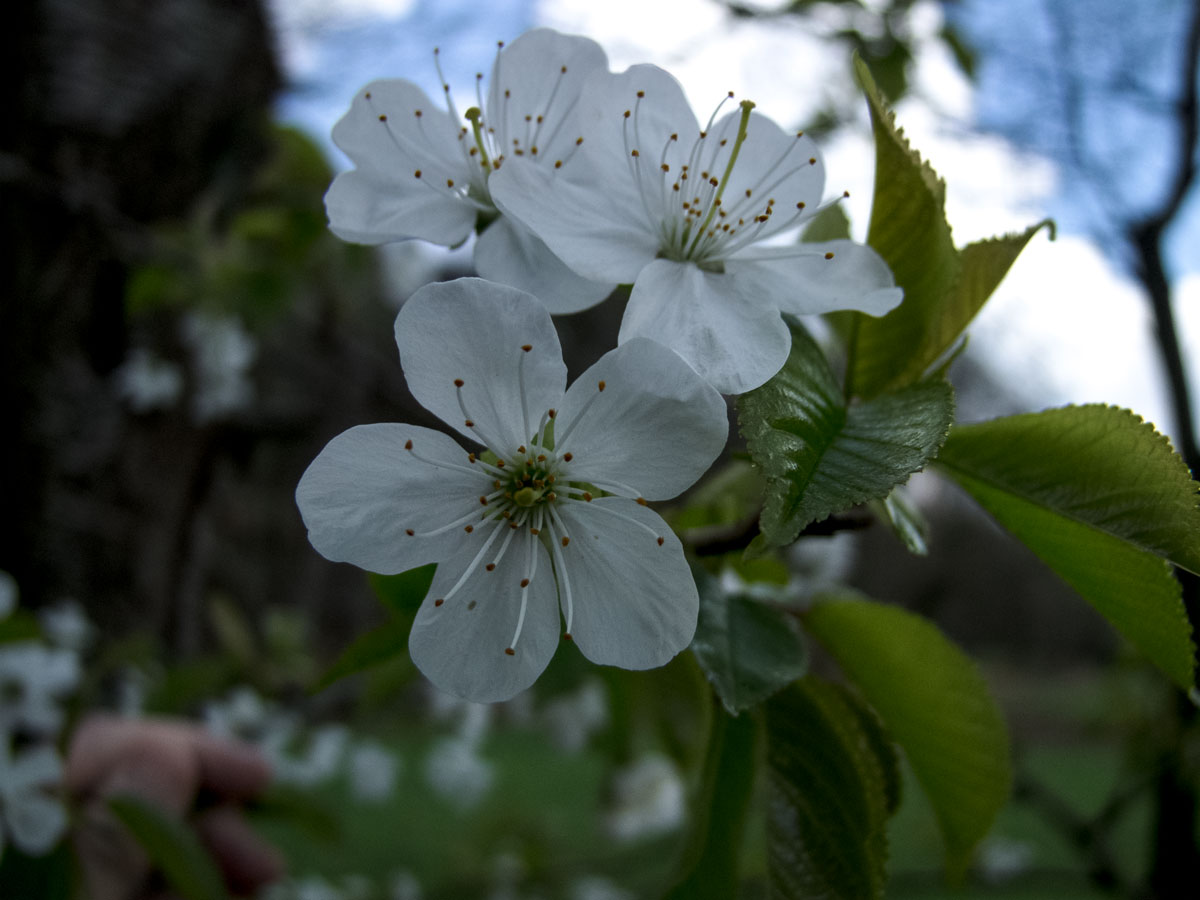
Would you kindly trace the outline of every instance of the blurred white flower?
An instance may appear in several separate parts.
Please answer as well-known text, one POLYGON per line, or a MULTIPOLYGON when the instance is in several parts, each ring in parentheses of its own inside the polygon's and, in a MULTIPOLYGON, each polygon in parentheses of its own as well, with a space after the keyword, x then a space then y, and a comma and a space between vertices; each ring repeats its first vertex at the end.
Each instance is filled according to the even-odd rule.
POLYGON ((635 895, 617 885, 609 879, 599 876, 585 876, 571 883, 569 890, 569 900, 636 900, 635 895))
POLYGON ((360 800, 370 802, 378 802, 388 799, 394 791, 399 771, 399 761, 394 754, 377 741, 363 740, 355 743, 348 755, 348 769, 350 786, 354 796, 360 800))
POLYGON ((1029 842, 996 835, 986 839, 979 848, 977 858, 977 865, 983 880, 994 884, 1010 880, 1028 871, 1034 862, 1034 848, 1029 842))
POLYGON ((491 788, 494 781, 494 766, 478 754, 476 742, 458 737, 440 739, 430 750, 426 759, 424 771, 426 779, 432 788, 458 808, 465 811, 477 807, 491 788))
POLYGON ((204 708, 204 721, 209 730, 223 737, 241 740, 256 745, 270 762, 275 780, 281 783, 311 786, 336 775, 343 762, 349 739, 349 731, 342 725, 324 725, 307 733, 299 716, 262 699, 252 688, 242 686, 233 690, 225 702, 210 702, 204 708))
POLYGON ((572 753, 582 750, 593 733, 600 731, 607 723, 609 718, 608 699, 603 685, 598 679, 588 679, 573 693, 558 697, 546 705, 542 713, 542 718, 556 745, 562 750, 572 753))
POLYGON ((141 414, 173 408, 178 402, 184 388, 183 374, 179 365, 159 357, 146 348, 137 347, 130 350, 128 356, 115 373, 115 381, 118 394, 135 413, 141 414))
POLYGON ((419 881, 412 872, 405 870, 396 873, 392 879, 389 900, 422 900, 423 894, 419 881))
POLYGON ((8 572, 0 570, 0 620, 6 619, 16 608, 19 594, 18 587, 15 580, 8 572))
POLYGON ((315 785, 335 776, 342 765, 349 740, 349 732, 344 726, 332 724, 318 727, 305 737, 290 731, 274 731, 258 745, 270 761, 275 779, 279 782, 307 787, 315 785), (297 745, 305 749, 298 750, 297 745))
POLYGON ((181 336, 191 351, 195 383, 192 403, 194 419, 201 424, 244 410, 254 400, 254 386, 249 376, 249 371, 258 354, 257 342, 245 329, 236 316, 218 316, 192 311, 183 319, 181 336))
POLYGON ((204 706, 203 716, 206 727, 215 734, 225 738, 257 743, 262 739, 264 733, 294 727, 290 717, 269 709, 266 703, 256 691, 246 686, 233 688, 225 701, 211 701, 204 706))
POLYGON ((9 841, 25 854, 35 856, 44 855, 55 846, 66 830, 67 816, 62 802, 51 793, 61 782, 62 764, 55 750, 50 745, 37 745, 13 754, 7 734, 0 737, 0 857, 9 841))
POLYGON ((123 668, 117 678, 114 689, 115 695, 114 709, 121 716, 133 718, 140 717, 144 712, 146 697, 152 682, 151 674, 131 665, 123 668))
POLYGON ((91 642, 95 634, 95 629, 80 603, 74 600, 62 600, 55 604, 38 611, 38 620, 47 639, 57 647, 78 652, 85 650, 91 642))
POLYGON ((292 878, 277 882, 267 887, 259 896, 260 900, 366 900, 373 895, 370 882, 362 876, 354 875, 343 876, 339 882, 335 883, 315 874, 296 878, 292 878))
POLYGON ((63 723, 64 713, 60 703, 78 684, 81 675, 78 656, 74 651, 48 647, 36 641, 20 641, 0 646, 0 735, 19 731, 44 737, 55 737, 63 723))
POLYGON ((684 784, 675 766, 667 758, 657 755, 648 755, 615 774, 613 782, 613 803, 606 817, 608 830, 615 837, 622 840, 633 840, 659 835, 674 830, 682 822, 685 810, 685 791, 684 784))

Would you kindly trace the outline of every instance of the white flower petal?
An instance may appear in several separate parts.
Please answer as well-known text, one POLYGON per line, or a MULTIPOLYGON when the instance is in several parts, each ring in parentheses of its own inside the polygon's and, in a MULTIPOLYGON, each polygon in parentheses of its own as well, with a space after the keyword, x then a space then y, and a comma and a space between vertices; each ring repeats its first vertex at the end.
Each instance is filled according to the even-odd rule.
POLYGON ((435 107, 419 86, 403 80, 374 81, 357 93, 347 114, 334 126, 333 141, 353 160, 357 169, 337 175, 325 199, 332 230, 345 240, 373 244, 409 238, 421 238, 438 244, 455 245, 465 240, 476 222, 477 206, 447 187, 447 180, 463 187, 475 173, 468 166, 460 144, 457 126, 446 112, 435 107))
POLYGON ((450 556, 466 534, 458 527, 429 538, 420 534, 438 529, 480 508, 478 497, 492 490, 487 474, 444 468, 440 464, 468 467, 467 453, 448 436, 424 427, 396 424, 377 424, 353 427, 332 440, 306 470, 297 488, 296 499, 313 545, 328 560, 349 562, 373 572, 393 574, 450 556), (404 448, 408 440, 413 441, 413 453, 404 448), (418 534, 409 537, 408 528, 418 534))
POLYGON ((614 288, 616 284, 595 282, 578 275, 557 258, 541 240, 505 216, 491 224, 477 239, 474 252, 475 265, 480 276, 488 280, 513 286, 532 294, 553 314, 569 314, 591 307, 605 299, 614 288))
MULTIPOLYGON (((620 181, 631 181, 631 151, 637 149, 641 160, 650 164, 656 185, 661 182, 657 166, 665 148, 673 172, 686 161, 701 128, 680 84, 669 72, 652 65, 636 65, 619 74, 596 74, 585 84, 579 98, 577 110, 584 137, 583 152, 591 166, 605 165, 605 174, 620 175, 620 181)), ((561 169, 569 178, 586 179, 571 162, 561 169)), ((598 193, 606 193, 612 188, 607 177, 592 187, 598 193)))
POLYGON ((821 313, 845 309, 859 310, 872 315, 883 315, 900 303, 904 292, 895 285, 893 276, 884 260, 870 247, 847 240, 838 240, 824 243, 805 243, 790 247, 761 248, 737 255, 726 262, 726 274, 746 283, 748 289, 769 298, 784 312, 800 315, 821 313))
POLYGON ((639 335, 666 345, 677 352, 720 393, 739 394, 759 386, 776 373, 786 360, 790 345, 790 333, 773 303, 775 298, 755 290, 754 285, 731 275, 704 272, 694 265, 658 259, 645 268, 635 284, 622 321, 619 338, 621 343, 639 335))
POLYGON ((444 246, 456 246, 466 240, 474 226, 478 211, 470 204, 449 198, 414 179, 413 185, 399 178, 385 179, 354 170, 341 173, 335 178, 325 197, 325 203, 331 230, 339 237, 349 242, 374 245, 413 238, 422 239, 444 246))
POLYGON ((727 410, 721 396, 676 353, 646 338, 634 337, 606 354, 573 383, 562 403, 556 423, 556 433, 568 436, 555 449, 572 453, 571 478, 589 482, 614 481, 634 486, 647 500, 671 499, 698 480, 724 448, 728 431, 727 410), (578 422, 574 421, 586 403, 586 412, 578 422), (598 391, 598 382, 604 382, 605 390, 598 391))
POLYGON ((537 430, 542 415, 559 404, 565 391, 566 371, 557 334, 547 311, 534 297, 517 289, 476 279, 467 278, 422 287, 404 304, 395 321, 395 335, 410 392, 424 407, 471 439, 485 444, 504 457, 515 455, 517 447, 528 442, 537 430), (462 380, 461 397, 474 427, 466 426, 455 381, 462 380))
POLYGON ((578 134, 570 125, 574 106, 584 81, 596 70, 607 70, 607 58, 602 48, 593 40, 541 28, 526 32, 502 50, 493 67, 488 91, 486 119, 490 127, 495 128, 507 155, 516 139, 525 151, 537 146, 539 160, 554 159, 573 146, 578 134))
POLYGON ((586 657, 594 662, 630 669, 644 669, 663 665, 690 643, 695 631, 698 609, 698 594, 679 541, 658 514, 625 498, 609 497, 586 502, 568 502, 558 508, 571 542, 562 551, 573 598, 572 638, 586 657), (629 518, 647 527, 631 524, 629 518))
MULTIPOLYGON (((614 174, 594 170, 584 162, 585 154, 578 154, 570 165, 584 179, 578 184, 566 177, 567 166, 558 174, 547 167, 522 160, 509 160, 489 178, 489 189, 496 206, 539 237, 571 269, 588 279, 631 284, 644 265, 655 258, 660 243, 643 210, 640 196, 633 188, 627 170, 614 174)), ((597 156, 586 155, 587 164, 597 156)))
MULTIPOLYGON (((524 529, 517 531, 492 572, 485 565, 496 558, 507 535, 501 535, 479 556, 492 532, 481 527, 454 557, 439 565, 429 593, 417 615, 409 639, 409 650, 414 663, 437 688, 473 702, 505 701, 530 686, 544 670, 559 643, 560 627, 555 580, 546 549, 524 529), (528 576, 530 550, 536 555, 535 572, 525 592, 528 604, 513 656, 504 652, 511 646, 521 611, 521 580, 528 576), (457 591, 450 592, 474 563, 475 569, 457 591), (440 607, 435 600, 446 597, 440 607)), ((495 526, 507 530, 506 524, 495 526)))
MULTIPOLYGON (((757 240, 796 226, 798 216, 805 211, 815 211, 821 202, 825 177, 822 159, 814 141, 808 137, 785 132, 771 119, 752 112, 749 119, 746 139, 742 145, 728 184, 723 192, 728 219, 762 214, 769 199, 777 200, 770 218, 757 233, 757 240), (804 210, 797 209, 797 203, 804 203, 804 210)), ((734 112, 725 117, 713 130, 718 134, 728 134, 728 141, 714 169, 718 178, 722 174, 736 135, 740 112, 734 112)))

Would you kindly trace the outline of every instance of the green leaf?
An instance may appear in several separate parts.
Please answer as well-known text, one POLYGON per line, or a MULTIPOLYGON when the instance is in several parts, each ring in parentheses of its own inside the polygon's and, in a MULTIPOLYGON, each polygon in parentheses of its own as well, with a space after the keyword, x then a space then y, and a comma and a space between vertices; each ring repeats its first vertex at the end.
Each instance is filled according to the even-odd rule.
POLYGON ((408 616, 415 614, 428 592, 436 570, 436 563, 431 563, 394 575, 382 575, 375 573, 368 573, 368 580, 375 594, 393 615, 408 616))
POLYGON ((953 878, 963 874, 973 851, 1008 798, 1011 782, 1008 739, 1003 719, 975 665, 930 622, 906 610, 862 599, 848 592, 826 597, 807 613, 804 623, 836 660, 878 714, 895 741, 903 748, 937 815, 946 844, 948 868, 953 878))
POLYGON ((312 790, 284 784, 273 783, 266 792, 256 798, 250 809, 255 819, 273 819, 300 830, 319 841, 331 843, 339 839, 342 834, 341 824, 336 811, 324 797, 315 795, 312 790))
POLYGON ((848 407, 819 347, 802 327, 792 324, 792 350, 783 369, 767 383, 739 399, 739 424, 753 458, 768 480, 760 526, 767 546, 780 546, 792 542, 805 525, 869 500, 885 497, 937 452, 953 420, 953 391, 945 381, 927 381, 848 407))
POLYGON ((875 191, 867 241, 889 263, 898 285, 905 289, 904 303, 882 318, 855 314, 846 380, 848 394, 868 397, 921 380, 929 369, 955 342, 995 289, 1025 245, 1043 225, 1054 226, 1047 220, 1019 233, 982 241, 956 251, 944 212, 945 184, 927 162, 911 147, 879 93, 863 60, 855 59, 856 71, 867 97, 876 143, 875 191))
POLYGON ((802 234, 801 239, 806 242, 823 242, 841 239, 850 239, 850 223, 847 215, 843 207, 839 202, 827 207, 815 216, 807 225, 802 234))
POLYGON ((317 693, 343 678, 407 654, 407 641, 411 626, 411 620, 397 619, 388 622, 357 638, 324 673, 310 690, 317 693))
POLYGON ((759 724, 753 716, 730 717, 714 704, 710 734, 701 778, 689 818, 690 828, 679 867, 681 874, 672 888, 664 896, 664 900, 727 900, 738 895, 739 872, 745 822, 753 791, 755 770, 755 750, 758 740, 759 724))
POLYGON ((792 617, 743 593, 726 591, 719 580, 697 568, 695 573, 700 599, 699 619, 692 649, 726 710, 733 716, 753 706, 804 674, 807 664, 807 655, 792 617))
POLYGON ((42 638, 42 632, 36 617, 31 613, 25 610, 18 609, 7 618, 0 621, 0 644, 23 641, 38 640, 42 638))
POLYGON ((156 867, 160 870, 171 889, 185 900, 229 900, 222 877, 214 861, 191 828, 178 819, 166 814, 156 807, 133 795, 123 795, 110 798, 108 804, 114 815, 129 831, 156 867))
POLYGON ((251 625, 231 597, 223 593, 212 596, 208 605, 209 621, 222 651, 244 666, 250 665, 260 658, 260 655, 251 625))
POLYGON ((769 795, 768 802, 768 875, 770 896, 782 900, 813 900, 820 897, 841 900, 870 900, 882 897, 886 878, 887 844, 886 822, 895 805, 897 778, 895 753, 888 748, 880 755, 879 729, 866 723, 875 721, 846 690, 808 677, 767 702, 769 795))
POLYGON ((1192 688, 1194 648, 1179 586, 1163 559, 1200 574, 1200 510, 1196 483, 1165 437, 1130 411, 1090 404, 1015 416, 955 429, 944 449, 941 468, 1111 622, 1135 646, 1184 689, 1192 688))

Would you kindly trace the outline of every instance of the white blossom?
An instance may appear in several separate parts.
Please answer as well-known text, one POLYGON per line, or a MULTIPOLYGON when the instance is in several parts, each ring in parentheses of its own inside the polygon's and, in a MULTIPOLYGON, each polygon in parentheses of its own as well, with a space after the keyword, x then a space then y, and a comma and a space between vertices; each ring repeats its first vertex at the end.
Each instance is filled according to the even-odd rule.
POLYGON ((581 132, 587 137, 579 152, 556 170, 515 160, 490 179, 495 205, 538 235, 560 259, 582 276, 633 284, 618 340, 648 337, 674 348, 722 393, 742 393, 763 383, 782 367, 790 348, 790 334, 779 313, 803 315, 851 308, 880 316, 902 299, 886 264, 871 248, 846 240, 818 243, 776 243, 773 239, 806 223, 820 210, 825 175, 819 152, 809 136, 787 133, 743 100, 741 108, 719 118, 721 105, 701 128, 675 78, 656 66, 638 65, 621 74, 596 73, 584 84, 577 107, 581 132))
POLYGON ((67 816, 62 802, 53 792, 61 783, 62 763, 53 747, 46 745, 35 745, 13 753, 8 734, 0 734, 0 857, 8 841, 27 855, 38 856, 46 854, 55 846, 66 830, 67 816))
POLYGON ((347 765, 351 790, 356 798, 365 802, 380 802, 388 798, 393 794, 399 772, 399 762, 394 754, 377 741, 361 740, 353 745, 347 755, 347 765))
POLYGON ((115 380, 118 393, 135 413, 141 414, 173 408, 182 394, 184 387, 183 373, 179 365, 159 357, 143 346, 131 349, 126 359, 116 371, 115 380))
POLYGON ((302 476, 296 497, 313 546, 326 557, 387 575, 437 561, 433 584, 415 619, 408 646, 413 661, 437 687, 463 698, 487 702, 506 699, 527 688, 547 665, 563 631, 591 661, 638 670, 663 665, 688 644, 694 634, 698 605, 696 589, 678 539, 646 502, 674 497, 701 476, 724 446, 728 418, 722 398, 675 354, 645 339, 630 340, 601 358, 567 390, 565 365, 550 316, 533 296, 476 278, 423 287, 401 309, 394 328, 408 385, 418 402, 489 453, 468 452, 442 432, 403 423, 358 426, 333 439, 302 476))
POLYGON ((551 168, 577 152, 579 135, 572 122, 572 110, 585 76, 608 67, 603 49, 589 39, 536 28, 497 52, 485 100, 482 72, 476 78, 476 103, 461 115, 438 66, 446 109, 439 109, 416 83, 401 79, 377 80, 357 93, 348 112, 334 127, 333 139, 357 167, 336 177, 325 199, 331 230, 345 240, 373 245, 415 237, 450 247, 463 243, 477 227, 482 229, 474 248, 475 268, 483 277, 524 289, 556 304, 555 313, 583 309, 603 299, 613 287, 610 278, 583 279, 562 264, 540 240, 499 213, 489 193, 490 178, 510 159, 522 158, 541 168, 551 168))
POLYGON ((81 676, 78 654, 71 650, 51 648, 36 641, 21 641, 0 645, 0 735, 19 731, 43 737, 55 737, 63 724, 64 714, 61 701, 76 688, 81 676))
POLYGON ((182 338, 191 350, 195 382, 192 400, 193 417, 200 423, 221 419, 246 409, 254 401, 254 384, 250 376, 250 370, 258 355, 258 341, 246 330, 238 317, 214 315, 192 311, 182 321, 182 338))
POLYGON ((677 828, 683 820, 685 808, 685 793, 684 784, 675 766, 665 757, 652 754, 644 757, 616 773, 613 782, 613 804, 607 815, 607 828, 613 836, 622 840, 634 840, 663 834, 677 828))

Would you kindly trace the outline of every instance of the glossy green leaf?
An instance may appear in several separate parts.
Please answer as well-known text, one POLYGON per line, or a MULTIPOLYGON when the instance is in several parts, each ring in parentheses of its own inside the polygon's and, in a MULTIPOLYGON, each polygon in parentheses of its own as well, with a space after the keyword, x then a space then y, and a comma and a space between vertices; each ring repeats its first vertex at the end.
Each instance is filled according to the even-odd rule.
POLYGON ((1007 734, 1003 719, 975 665, 930 622, 911 612, 846 593, 827 597, 812 608, 804 621, 815 638, 827 648, 883 721, 890 735, 902 747, 936 814, 946 843, 948 870, 956 878, 965 870, 973 851, 1008 798, 1012 779, 1007 734))
POLYGON ((878 91, 864 62, 856 59, 856 71, 866 93, 876 144, 875 194, 867 241, 888 263, 905 296, 903 303, 883 318, 855 315, 846 381, 848 394, 868 397, 920 381, 932 365, 950 349, 997 286, 1030 238, 1047 222, 1040 223, 1020 233, 982 241, 957 251, 944 212, 945 184, 910 145, 878 91))
POLYGON ((392 660, 399 656, 407 656, 407 642, 412 623, 410 618, 389 621, 357 638, 322 675, 311 689, 314 693, 323 690, 338 680, 392 660))
POLYGON ((163 812, 157 807, 133 795, 123 795, 110 798, 108 804, 114 815, 128 830, 162 875, 172 891, 185 900, 229 900, 220 871, 192 828, 180 820, 163 812))
POLYGON ((803 675, 807 665, 807 656, 793 618, 782 610, 767 605, 739 591, 727 592, 720 580, 700 570, 695 571, 700 598, 699 619, 692 649, 726 710, 733 716, 748 709, 803 675))
POLYGON ((739 872, 745 822, 753 791, 755 776, 755 749, 758 742, 759 722, 752 716, 730 717, 714 705, 710 735, 700 783, 692 803, 688 834, 679 867, 680 873, 673 886, 664 896, 664 900, 725 900, 738 896, 739 872))
POLYGON ((1179 586, 1163 559, 1200 574, 1200 509, 1196 483, 1167 440, 1130 411, 1093 404, 1015 416, 955 429, 945 446, 941 468, 1108 619, 1133 644, 1185 690, 1193 686, 1193 644, 1179 586))
POLYGON ((895 805, 897 777, 895 752, 878 740, 879 731, 870 715, 846 690, 808 677, 767 702, 769 795, 768 800, 768 878, 771 897, 780 900, 871 900, 882 897, 886 878, 887 844, 886 822, 895 805))
POLYGON ((801 326, 792 325, 792 349, 784 368, 765 384, 739 399, 739 423, 752 457, 768 480, 760 527, 767 546, 780 546, 793 541, 805 525, 866 501, 886 497, 937 452, 953 419, 953 391, 946 381, 926 381, 848 407, 821 350, 801 326))

